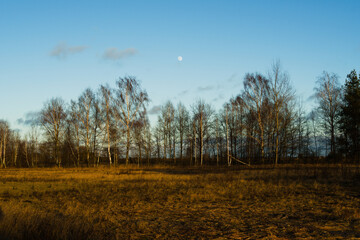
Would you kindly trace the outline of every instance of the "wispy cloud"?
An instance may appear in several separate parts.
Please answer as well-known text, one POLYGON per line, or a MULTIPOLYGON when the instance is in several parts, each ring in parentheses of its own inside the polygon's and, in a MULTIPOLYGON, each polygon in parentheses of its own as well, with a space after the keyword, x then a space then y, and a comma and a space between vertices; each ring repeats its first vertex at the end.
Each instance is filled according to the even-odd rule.
POLYGON ((238 74, 233 73, 235 74, 233 74, 226 80, 229 82, 234 82, 237 78, 236 79, 237 75, 238 74))
POLYGON ((214 86, 208 85, 210 86, 201 87, 199 87, 198 86, 197 91, 209 91, 214 89, 214 86))
POLYGON ((65 58, 70 55, 82 52, 88 47, 86 46, 80 46, 82 45, 76 46, 70 46, 66 44, 68 43, 62 42, 55 46, 51 52, 50 51, 50 56, 61 58, 65 58))
POLYGON ((17 119, 17 123, 20 125, 30 126, 31 125, 35 125, 39 124, 39 113, 37 112, 29 112, 25 114, 25 118, 21 118, 17 119))
POLYGON ((185 90, 181 92, 177 95, 179 96, 183 96, 185 95, 190 91, 187 90, 185 90))
POLYGON ((109 48, 106 50, 105 51, 103 55, 103 58, 107 60, 118 60, 129 57, 135 55, 138 51, 134 48, 129 48, 122 50, 120 50, 116 48, 109 48))
POLYGON ((240 83, 241 85, 241 81, 238 81, 239 79, 237 74, 235 73, 233 74, 228 78, 224 80, 217 84, 216 88, 217 90, 221 90, 223 89, 227 86, 229 86, 229 84, 234 83, 234 87, 235 86, 237 87, 240 83))
POLYGON ((223 94, 219 94, 217 97, 213 98, 213 100, 211 101, 216 102, 220 100, 223 100, 224 99, 224 95, 223 94))
POLYGON ((153 106, 148 112, 148 114, 153 115, 160 113, 161 109, 161 105, 155 105, 157 106, 153 106))

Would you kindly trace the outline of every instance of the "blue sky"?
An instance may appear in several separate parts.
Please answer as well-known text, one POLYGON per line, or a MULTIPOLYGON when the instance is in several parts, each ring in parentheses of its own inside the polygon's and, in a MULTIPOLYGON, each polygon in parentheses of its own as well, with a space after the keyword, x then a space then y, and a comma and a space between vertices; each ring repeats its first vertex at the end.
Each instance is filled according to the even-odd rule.
POLYGON ((313 105, 307 99, 312 95, 316 79, 324 70, 339 74, 341 84, 352 69, 360 70, 360 22, 358 17, 360 10, 360 1, 185 1, 36 1, 10 1, 0 0, 0 119, 7 119, 13 128, 22 128, 16 123, 16 119, 25 118, 27 113, 40 110, 46 100, 59 96, 66 100, 75 99, 88 87, 95 89, 101 84, 107 83, 113 87, 117 78, 127 75, 135 76, 139 79, 151 98, 150 109, 171 99, 175 105, 180 100, 188 106, 200 97, 218 109, 231 97, 241 92, 244 75, 248 72, 260 72, 266 74, 275 60, 279 59, 284 69, 288 72, 299 97, 308 105, 313 105), (183 61, 178 61, 177 56, 183 56, 183 61))

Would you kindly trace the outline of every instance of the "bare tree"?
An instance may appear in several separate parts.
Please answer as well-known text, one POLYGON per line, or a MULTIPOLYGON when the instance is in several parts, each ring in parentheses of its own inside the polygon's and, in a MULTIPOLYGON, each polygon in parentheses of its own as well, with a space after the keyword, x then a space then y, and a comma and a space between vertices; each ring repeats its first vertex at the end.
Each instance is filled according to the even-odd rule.
POLYGON ((92 106, 91 123, 92 121, 92 142, 93 162, 94 166, 98 166, 99 165, 100 157, 100 151, 98 151, 98 147, 99 143, 98 139, 99 139, 103 132, 102 125, 103 121, 102 116, 100 111, 99 100, 97 96, 95 94, 92 106))
POLYGON ((248 136, 254 139, 260 146, 260 150, 262 162, 264 162, 264 144, 265 146, 264 131, 265 131, 264 124, 265 115, 264 108, 265 105, 268 100, 269 92, 269 81, 263 76, 259 74, 247 74, 245 78, 244 85, 244 91, 242 95, 238 97, 238 101, 241 101, 244 107, 247 109, 249 117, 251 116, 256 119, 258 130, 252 129, 251 131, 247 131, 248 136))
POLYGON ((163 144, 164 160, 166 160, 167 156, 167 149, 169 149, 169 158, 174 157, 173 154, 174 144, 173 146, 174 131, 173 131, 175 127, 174 122, 175 124, 175 109, 171 101, 167 101, 164 106, 161 107, 161 114, 159 117, 158 121, 162 126, 161 131, 162 129, 163 140, 163 144))
POLYGON ((225 117, 226 134, 226 144, 227 160, 228 166, 231 166, 231 164, 230 151, 229 146, 229 129, 228 125, 229 127, 228 115, 229 115, 228 113, 229 109, 228 111, 229 106, 227 104, 225 107, 226 114, 225 117))
POLYGON ((103 115, 104 115, 106 132, 107 146, 109 162, 110 166, 112 165, 111 150, 110 130, 110 125, 113 112, 112 111, 111 102, 112 96, 112 92, 109 86, 105 86, 101 85, 100 88, 101 99, 100 102, 100 108, 103 115))
POLYGON ((115 116, 125 129, 126 133, 126 164, 130 163, 129 162, 129 156, 131 141, 131 130, 134 125, 134 123, 140 119, 143 119, 146 113, 146 105, 149 100, 148 96, 145 90, 142 90, 140 85, 136 78, 130 77, 118 78, 120 79, 116 82, 117 86, 115 93, 115 116))
POLYGON ((216 160, 217 166, 219 166, 220 156, 220 141, 221 137, 220 134, 220 130, 219 117, 218 114, 215 118, 215 127, 216 143, 216 160))
POLYGON ((0 157, 1 167, 6 168, 7 164, 6 163, 6 156, 7 144, 9 136, 9 126, 7 122, 5 121, 0 121, 0 157))
MULTIPOLYGON (((193 114, 194 122, 196 126, 196 132, 198 136, 199 141, 200 165, 203 165, 204 155, 204 139, 206 134, 209 134, 209 129, 212 122, 213 112, 213 111, 210 105, 206 103, 202 100, 198 100, 192 108, 193 108, 193 114)), ((196 145, 195 147, 195 152, 196 150, 196 145)))
MULTIPOLYGON (((193 128, 193 145, 194 161, 195 166, 197 163, 197 141, 196 126, 196 121, 194 118, 192 122, 193 128)), ((192 158, 191 159, 192 161, 192 158)), ((190 164, 191 166, 191 163, 190 164)))
POLYGON ((168 101, 163 108, 163 116, 165 127, 165 129, 167 137, 169 149, 169 157, 171 158, 173 155, 173 144, 172 140, 174 136, 173 137, 173 132, 175 116, 175 109, 173 105, 170 101, 168 101))
POLYGON ((148 151, 149 146, 147 142, 149 136, 147 136, 148 132, 149 124, 149 122, 147 118, 142 118, 144 119, 140 119, 136 122, 135 123, 133 129, 133 134, 135 142, 136 147, 137 145, 138 153, 138 165, 139 167, 142 159, 142 149, 145 149, 146 155, 149 164, 149 152, 150 148, 148 151))
POLYGON ((286 107, 290 101, 294 99, 294 93, 290 84, 289 77, 287 73, 282 72, 280 63, 279 61, 273 64, 272 70, 269 74, 270 92, 270 97, 273 108, 274 113, 275 129, 275 165, 279 164, 278 163, 279 156, 280 138, 281 136, 280 131, 284 126, 285 121, 282 121, 282 114, 285 110, 286 107))
POLYGON ((152 156, 152 149, 153 147, 152 142, 153 144, 152 137, 151 128, 150 123, 148 119, 146 119, 144 129, 144 135, 145 145, 146 157, 148 165, 150 164, 150 160, 152 156))
POLYGON ((24 150, 23 148, 24 152, 25 158, 27 166, 28 167, 30 167, 29 154, 29 142, 27 134, 24 139, 24 150))
POLYGON ((316 111, 312 110, 309 115, 308 118, 310 119, 311 123, 312 130, 314 142, 315 148, 314 154, 316 158, 317 157, 319 156, 317 136, 317 125, 316 127, 317 121, 317 115, 316 111))
MULTIPOLYGON (((76 102, 72 101, 71 100, 69 114, 69 120, 68 120, 73 133, 74 133, 76 144, 76 155, 73 151, 73 155, 75 156, 76 160, 76 164, 79 168, 80 164, 80 123, 79 110, 79 106, 76 102)), ((70 146, 72 145, 69 142, 70 146)), ((69 139, 68 139, 69 141, 71 140, 69 139)))
POLYGON ((162 132, 162 128, 160 122, 158 122, 154 130, 153 129, 154 134, 156 150, 157 160, 160 160, 161 156, 161 149, 162 145, 161 147, 162 132))
POLYGON ((182 162, 183 156, 184 145, 184 141, 186 134, 186 133, 189 129, 188 130, 189 120, 189 113, 183 104, 180 102, 177 106, 176 114, 177 128, 179 134, 180 146, 180 159, 182 162))
POLYGON ((336 134, 341 104, 340 105, 341 97, 341 91, 338 80, 338 75, 324 71, 317 81, 317 85, 315 88, 315 96, 318 101, 319 107, 318 105, 319 112, 323 121, 323 126, 326 132, 330 133, 330 150, 333 155, 336 151, 335 141, 336 142, 335 136, 336 134))
MULTIPOLYGON (((64 156, 68 160, 67 162, 69 165, 70 161, 70 159, 75 167, 79 165, 78 162, 80 163, 79 143, 79 141, 77 141, 77 146, 74 142, 74 137, 76 138, 77 133, 76 132, 75 127, 74 129, 72 125, 72 121, 71 117, 67 119, 67 121, 66 128, 64 138, 64 142, 62 151, 64 156)), ((68 111, 68 116, 70 116, 72 111, 68 111)))
MULTIPOLYGON (((161 146, 163 151, 163 155, 162 157, 164 162, 166 161, 167 155, 167 145, 168 141, 167 140, 168 136, 167 131, 167 127, 165 122, 166 120, 164 116, 161 116, 164 114, 160 114, 162 115, 158 116, 157 129, 157 133, 158 143, 162 142, 162 146, 161 146)), ((160 112, 163 113, 163 112, 164 111, 160 112)))
POLYGON ((44 106, 40 114, 40 122, 45 132, 53 146, 53 156, 58 167, 62 166, 61 165, 61 157, 60 148, 61 138, 63 134, 66 118, 65 105, 64 101, 60 98, 53 98, 44 104, 44 106))
POLYGON ((79 98, 78 101, 78 118, 80 121, 80 129, 82 129, 83 140, 85 144, 86 154, 86 161, 88 167, 90 163, 90 143, 92 136, 93 132, 92 130, 93 126, 92 125, 91 114, 94 98, 94 94, 91 89, 87 88, 79 98))
POLYGON ((19 151, 20 139, 20 135, 18 131, 15 131, 13 136, 14 150, 13 166, 17 166, 18 155, 19 151))
POLYGON ((38 152, 39 134, 38 127, 36 124, 32 124, 29 134, 29 139, 30 147, 29 145, 31 157, 31 167, 37 166, 38 162, 38 152))

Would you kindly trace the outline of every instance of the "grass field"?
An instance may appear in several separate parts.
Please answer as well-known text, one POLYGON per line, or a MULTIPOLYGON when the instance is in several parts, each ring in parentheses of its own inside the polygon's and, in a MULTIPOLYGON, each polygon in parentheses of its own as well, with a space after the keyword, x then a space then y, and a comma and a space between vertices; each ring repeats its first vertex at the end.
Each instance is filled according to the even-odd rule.
POLYGON ((187 239, 360 239, 360 179, 359 168, 352 166, 283 166, 277 169, 256 167, 252 168, 218 168, 214 167, 194 168, 182 168, 154 166, 141 168, 136 167, 65 169, 50 168, 44 169, 0 169, 0 239, 187 239))

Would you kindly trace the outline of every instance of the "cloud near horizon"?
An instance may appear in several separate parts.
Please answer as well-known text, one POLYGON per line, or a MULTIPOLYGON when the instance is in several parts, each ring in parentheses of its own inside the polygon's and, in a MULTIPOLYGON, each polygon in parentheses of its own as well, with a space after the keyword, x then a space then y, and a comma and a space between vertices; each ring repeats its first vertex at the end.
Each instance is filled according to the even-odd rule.
POLYGON ((237 74, 235 73, 231 75, 227 80, 228 82, 232 82, 236 80, 237 78, 237 74))
POLYGON ((211 101, 215 102, 221 100, 225 99, 224 98, 224 95, 223 94, 219 94, 217 97, 213 98, 213 100, 211 101))
POLYGON ((105 51, 103 55, 103 59, 110 60, 118 60, 129 57, 134 55, 138 52, 137 49, 133 48, 129 48, 122 50, 118 50, 120 49, 113 47, 115 48, 109 48, 106 50, 105 51))
POLYGON ((25 118, 21 118, 17 119, 17 124, 26 126, 37 125, 39 124, 39 112, 34 112, 32 111, 25 114, 25 118))
POLYGON ((50 51, 50 56, 55 57, 61 58, 65 58, 70 55, 82 52, 88 47, 86 46, 80 46, 82 45, 76 46, 68 46, 66 42, 62 42, 55 46, 51 52, 50 51))
POLYGON ((209 91, 214 89, 214 86, 209 85, 209 86, 202 87, 198 87, 197 90, 200 91, 209 91))
POLYGON ((185 90, 181 92, 177 95, 179 96, 183 96, 185 95, 190 91, 187 90, 185 90))
POLYGON ((160 113, 161 109, 161 105, 155 105, 157 106, 153 106, 148 112, 149 115, 154 115, 160 113))

